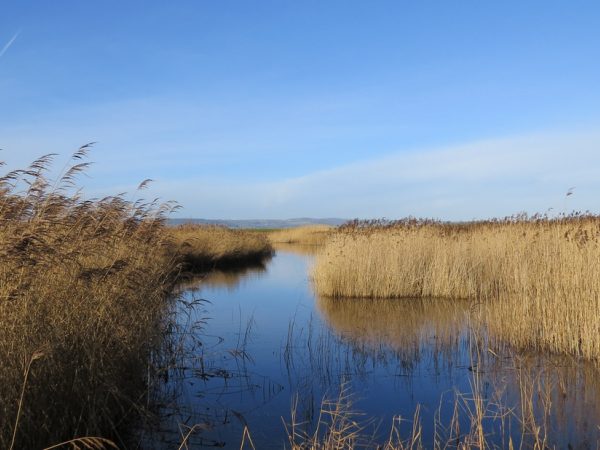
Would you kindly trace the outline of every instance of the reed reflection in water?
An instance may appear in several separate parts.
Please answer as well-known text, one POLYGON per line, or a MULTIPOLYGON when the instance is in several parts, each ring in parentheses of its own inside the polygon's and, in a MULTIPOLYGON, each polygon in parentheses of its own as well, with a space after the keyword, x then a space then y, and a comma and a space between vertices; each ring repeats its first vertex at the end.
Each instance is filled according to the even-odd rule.
POLYGON ((335 299, 320 297, 316 301, 317 310, 332 330, 344 341, 366 352, 394 351, 405 362, 422 359, 425 353, 431 356, 443 354, 447 357, 452 357, 464 343, 467 336, 467 325, 469 306, 468 302, 437 299, 335 299))
MULTIPOLYGON (((425 299, 334 299, 322 297, 315 302, 320 315, 339 339, 352 347, 355 351, 369 354, 372 360, 383 360, 386 352, 391 352, 398 358, 406 377, 422 376, 422 372, 414 373, 415 367, 425 364, 448 376, 452 368, 460 369, 462 380, 468 380, 468 389, 459 386, 440 400, 434 419, 434 433, 441 440, 449 437, 448 431, 457 426, 465 432, 478 420, 484 428, 488 443, 505 448, 509 441, 530 449, 542 443, 558 448, 598 448, 600 444, 600 380, 597 369, 592 364, 569 357, 532 352, 516 351, 496 337, 489 337, 482 323, 477 306, 461 300, 425 299), (475 418, 475 404, 482 408, 481 417, 475 418), (457 409, 463 413, 455 416, 457 409)), ((409 418, 411 414, 398 405, 398 413, 409 418)))
MULTIPOLYGON (((600 417, 600 392, 596 370, 579 362, 535 353, 517 353, 478 326, 482 308, 467 302, 435 299, 406 299, 384 300, 315 298, 307 275, 314 248, 285 246, 267 266, 232 272, 217 272, 184 285, 186 301, 198 298, 209 300, 191 310, 183 307, 176 313, 185 345, 181 361, 175 361, 165 387, 172 389, 172 400, 161 412, 161 430, 172 430, 167 447, 180 439, 180 425, 200 424, 189 445, 223 445, 227 448, 238 448, 246 423, 258 448, 282 448, 287 441, 282 419, 289 424, 291 403, 296 407, 296 417, 309 431, 318 419, 323 397, 334 398, 342 384, 356 398, 355 409, 374 419, 374 425, 364 430, 378 442, 385 439, 395 415, 410 420, 419 405, 424 448, 433 448, 433 438, 443 440, 459 428, 462 440, 472 428, 474 405, 481 406, 481 423, 490 446, 507 447, 509 436, 515 447, 529 448, 541 440, 560 448, 597 448, 600 417)), ((413 424, 403 421, 400 431, 407 437, 413 424)))
POLYGON ((238 267, 225 270, 216 269, 210 272, 190 277, 180 282, 177 289, 181 292, 197 292, 206 288, 226 288, 230 291, 235 291, 243 281, 254 276, 264 275, 266 273, 268 261, 257 263, 244 267, 238 267))
POLYGON ((285 252, 303 256, 315 256, 324 248, 320 245, 303 244, 295 243, 286 243, 276 242, 272 244, 274 248, 277 252, 285 252))

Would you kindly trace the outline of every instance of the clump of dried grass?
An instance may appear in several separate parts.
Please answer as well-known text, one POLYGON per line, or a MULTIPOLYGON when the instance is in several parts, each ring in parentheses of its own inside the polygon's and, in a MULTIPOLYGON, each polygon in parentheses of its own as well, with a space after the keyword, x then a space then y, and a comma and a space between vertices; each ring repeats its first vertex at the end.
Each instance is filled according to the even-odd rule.
POLYGON ((61 442, 78 442, 85 447, 85 436, 101 436, 119 441, 119 430, 136 417, 136 412, 143 404, 150 355, 161 340, 168 293, 173 282, 174 263, 165 251, 164 215, 172 206, 128 202, 119 196, 93 200, 84 200, 74 188, 77 174, 86 169, 87 163, 81 162, 90 147, 85 145, 73 155, 73 165, 53 184, 46 179, 53 155, 39 158, 28 169, 10 172, 0 179, 0 335, 0 448, 41 448, 61 442))
POLYGON ((335 229, 334 227, 327 225, 308 225, 306 226, 302 226, 272 231, 268 233, 269 240, 274 243, 310 245, 323 245, 327 239, 335 229))
MULTIPOLYGON (((560 439, 560 432, 552 433, 551 416, 559 412, 552 402, 553 380, 534 363, 517 358, 511 362, 513 369, 507 380, 505 373, 491 385, 492 380, 483 371, 475 370, 471 372, 468 392, 453 391, 446 394, 451 396, 449 405, 442 396, 433 417, 432 430, 424 433, 421 406, 417 405, 411 418, 393 417, 387 438, 382 439, 381 427, 374 421, 355 409, 349 383, 342 383, 338 396, 332 399, 324 398, 315 425, 299 421, 296 403, 292 408, 290 424, 285 425, 291 450, 333 450, 367 448, 391 450, 452 449, 473 450, 509 448, 538 449, 559 448, 554 439, 560 439), (514 393, 514 397, 507 395, 507 389, 514 393)), ((470 349, 473 366, 493 369, 486 364, 482 349, 476 344, 478 337, 472 334, 470 349)))
POLYGON ((532 348, 572 354, 600 362, 600 217, 587 215, 574 215, 557 219, 519 216, 502 220, 462 224, 448 224, 429 221, 408 220, 389 224, 373 223, 355 223, 341 229, 331 237, 318 257, 312 273, 315 287, 319 294, 332 297, 365 297, 369 298, 422 297, 466 298, 484 302, 486 320, 492 333, 521 348, 532 348))
POLYGON ((297 405, 293 405, 291 423, 285 425, 291 449, 296 450, 320 450, 341 449, 366 448, 369 441, 365 439, 364 432, 366 424, 361 421, 363 414, 353 410, 353 397, 350 392, 350 385, 342 384, 339 394, 335 399, 323 398, 320 411, 313 431, 306 430, 306 423, 299 422, 297 418, 297 405))
POLYGON ((269 241, 264 234, 243 230, 231 229, 223 226, 186 224, 168 229, 168 233, 170 237, 170 253, 180 258, 186 270, 200 271, 218 268, 225 268, 251 264, 258 264, 273 255, 273 249, 269 241))

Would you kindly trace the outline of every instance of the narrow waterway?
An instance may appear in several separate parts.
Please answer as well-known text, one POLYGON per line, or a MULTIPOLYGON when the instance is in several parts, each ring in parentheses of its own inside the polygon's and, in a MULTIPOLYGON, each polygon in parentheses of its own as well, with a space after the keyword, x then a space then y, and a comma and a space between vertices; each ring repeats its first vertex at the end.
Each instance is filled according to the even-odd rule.
POLYGON ((537 437, 558 448, 598 448, 600 411, 597 371, 570 359, 512 352, 493 340, 476 326, 477 305, 459 301, 410 299, 379 301, 354 299, 334 300, 315 297, 309 281, 310 251, 279 250, 265 266, 232 273, 216 272, 185 287, 177 318, 184 354, 165 380, 160 425, 148 438, 154 448, 170 448, 195 427, 188 441, 190 448, 207 447, 240 448, 246 426, 257 449, 288 447, 292 421, 298 433, 312 433, 319 418, 327 420, 329 416, 320 414, 323 398, 337 400, 342 391, 343 401, 361 424, 366 446, 386 441, 394 424, 404 438, 411 437, 416 411, 423 444, 430 449, 435 441, 452 441, 452 447, 467 438, 479 409, 487 441, 499 447, 530 445, 537 437))

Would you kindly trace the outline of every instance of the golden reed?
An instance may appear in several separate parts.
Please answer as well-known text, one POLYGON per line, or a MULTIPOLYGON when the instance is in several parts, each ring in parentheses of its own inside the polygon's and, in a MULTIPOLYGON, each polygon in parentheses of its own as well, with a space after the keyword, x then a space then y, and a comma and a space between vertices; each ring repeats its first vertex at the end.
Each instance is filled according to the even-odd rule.
POLYGON ((63 172, 56 182, 48 182, 47 177, 52 159, 51 155, 40 158, 26 169, 13 171, 0 178, 0 357, 0 448, 41 448, 69 440, 97 442, 85 436, 104 436, 118 441, 121 428, 135 418, 145 402, 150 356, 163 339, 168 293, 172 287, 176 263, 165 250, 164 216, 173 206, 127 202, 118 196, 85 201, 75 188, 76 176, 89 165, 82 161, 90 146, 83 146, 73 156, 72 166, 63 172))
POLYGON ((264 234, 245 230, 230 229, 222 226, 187 224, 167 229, 171 241, 170 248, 171 253, 182 259, 185 270, 207 270, 215 268, 224 268, 261 262, 272 255, 273 249, 270 242, 264 234))
POLYGON ((541 349, 580 356, 600 362, 600 217, 588 215, 573 215, 556 219, 539 216, 530 217, 520 216, 499 220, 461 224, 453 224, 411 219, 392 223, 356 222, 341 228, 327 241, 323 250, 317 257, 312 273, 315 289, 321 295, 332 297, 360 297, 373 298, 418 297, 463 298, 481 302, 484 317, 491 333, 521 348, 541 349))
POLYGON ((272 231, 268 233, 269 240, 276 244, 289 244, 312 245, 322 245, 336 228, 328 225, 308 225, 272 231))

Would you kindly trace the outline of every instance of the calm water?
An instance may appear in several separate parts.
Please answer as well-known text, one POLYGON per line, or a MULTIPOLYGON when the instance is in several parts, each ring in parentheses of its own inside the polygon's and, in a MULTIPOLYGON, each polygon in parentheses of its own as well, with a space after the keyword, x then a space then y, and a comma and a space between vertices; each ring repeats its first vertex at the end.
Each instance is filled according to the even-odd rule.
POLYGON ((521 408, 520 393, 525 390, 539 425, 548 430, 550 443, 560 448, 598 448, 600 415, 597 371, 573 361, 537 355, 515 354, 471 326, 477 306, 455 301, 405 299, 382 301, 348 299, 336 301, 314 297, 308 276, 312 256, 307 252, 281 250, 266 266, 235 273, 218 273, 185 287, 184 300, 195 305, 179 307, 177 319, 185 349, 160 388, 166 401, 160 409, 160 423, 147 435, 148 447, 172 448, 194 424, 196 429, 188 442, 194 446, 239 448, 246 425, 257 449, 290 446, 284 423, 290 424, 293 410, 300 430, 313 431, 324 398, 337 399, 341 390, 352 400, 352 411, 365 413, 358 418, 365 426, 364 434, 373 437, 369 444, 385 441, 394 422, 405 437, 411 434, 414 414, 418 409, 424 444, 431 448, 435 432, 444 440, 451 435, 450 425, 455 412, 459 418, 453 436, 462 436, 469 431, 469 409, 474 410, 473 391, 480 393, 487 417, 484 423, 489 440, 501 447, 508 445, 509 434, 516 445, 531 443, 531 436, 518 427, 527 408, 521 408))

